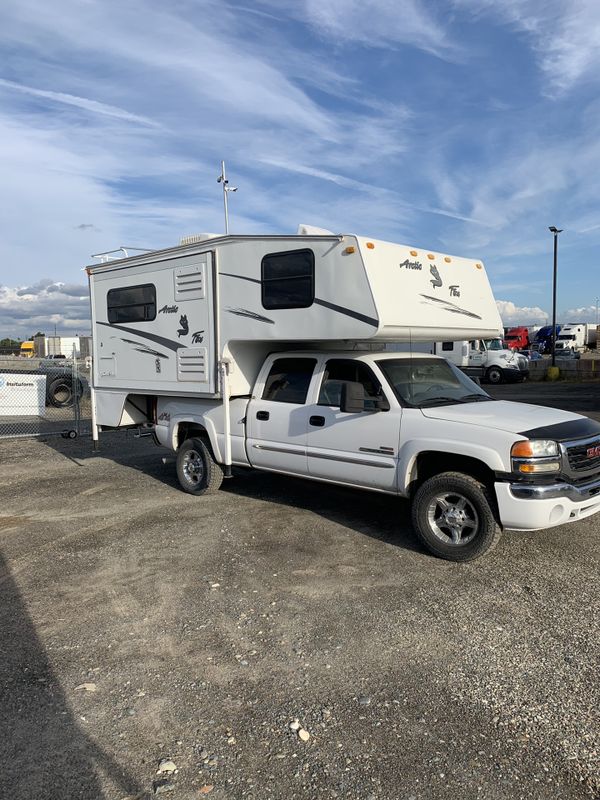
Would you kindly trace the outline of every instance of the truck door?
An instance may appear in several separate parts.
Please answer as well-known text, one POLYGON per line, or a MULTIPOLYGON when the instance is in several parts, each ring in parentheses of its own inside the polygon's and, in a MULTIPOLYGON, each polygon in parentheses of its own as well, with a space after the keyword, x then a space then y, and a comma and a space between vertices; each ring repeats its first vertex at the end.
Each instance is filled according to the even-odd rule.
POLYGON ((289 356, 275 359, 265 376, 260 376, 255 389, 256 394, 248 405, 247 418, 247 454, 249 462, 254 466, 272 470, 306 475, 307 471, 306 444, 308 417, 306 401, 318 358, 289 356))
POLYGON ((383 393, 381 383, 369 365, 354 359, 330 359, 325 364, 321 376, 317 400, 315 404, 308 406, 308 435, 307 439, 308 471, 310 476, 361 486, 396 491, 396 473, 401 414, 401 409, 396 406, 390 410, 390 401, 383 393), (358 413, 344 413, 340 411, 341 388, 344 381, 362 382, 365 390, 365 411, 358 413), (388 410, 383 411, 375 408, 382 400, 388 410))

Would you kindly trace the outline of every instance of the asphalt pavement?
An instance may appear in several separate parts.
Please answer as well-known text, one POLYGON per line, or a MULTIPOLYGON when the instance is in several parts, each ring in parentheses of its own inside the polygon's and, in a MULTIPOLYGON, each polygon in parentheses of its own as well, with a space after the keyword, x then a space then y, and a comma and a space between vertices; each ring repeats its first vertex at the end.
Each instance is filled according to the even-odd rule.
MULTIPOLYGON (((465 566, 437 560, 418 547, 406 501, 266 474, 239 471, 214 497, 195 498, 178 490, 174 467, 150 441, 120 434, 104 434, 97 455, 87 440, 0 440, 0 689, 1 795, 12 800, 118 800, 163 794, 176 800, 199 798, 351 798, 355 800, 582 799, 600 796, 598 518, 542 532, 504 535, 495 551, 465 566)), ((527 384, 492 389, 494 396, 576 408, 598 418, 597 387, 527 384)))

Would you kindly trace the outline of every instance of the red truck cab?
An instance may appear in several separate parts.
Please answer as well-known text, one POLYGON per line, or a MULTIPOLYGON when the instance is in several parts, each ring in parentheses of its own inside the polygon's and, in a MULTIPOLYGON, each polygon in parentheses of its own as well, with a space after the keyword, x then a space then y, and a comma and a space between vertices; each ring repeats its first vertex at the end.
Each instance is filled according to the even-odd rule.
POLYGON ((515 327, 509 328, 505 337, 505 346, 510 349, 517 350, 527 349, 529 345, 529 332, 527 327, 523 326, 519 326, 515 327))

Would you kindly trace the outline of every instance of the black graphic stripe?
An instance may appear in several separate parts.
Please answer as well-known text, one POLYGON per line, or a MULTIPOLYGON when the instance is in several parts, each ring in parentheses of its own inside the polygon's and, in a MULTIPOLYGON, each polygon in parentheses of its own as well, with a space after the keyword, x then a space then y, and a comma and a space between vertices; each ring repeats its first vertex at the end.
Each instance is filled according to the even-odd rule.
POLYGON ((316 304, 360 321, 378 328, 379 321, 361 313, 317 298, 315 298, 314 303, 316 304))
MULTIPOLYGON (((321 299, 315 298, 314 303, 328 309, 347 316, 378 328, 379 321, 361 313, 329 302, 321 299)), ((244 276, 228 273, 219 273, 222 275, 236 278, 258 284, 262 284, 260 280, 244 276)))
POLYGON ((169 356, 153 349, 142 343, 137 342, 129 339, 121 338, 121 341, 128 343, 133 345, 136 350, 141 353, 149 354, 155 357, 166 359, 169 359, 169 356))
POLYGON ((168 349, 175 351, 186 346, 185 344, 176 342, 160 336, 144 331, 142 331, 119 325, 101 322, 96 323, 112 329, 113 329, 136 335, 154 342, 168 349))
POLYGON ((232 314, 249 318, 254 319, 254 320, 271 324, 275 324, 273 320, 257 313, 246 309, 240 308, 228 308, 227 311, 232 314))
POLYGON ((455 304, 438 297, 421 294, 421 297, 437 303, 442 304, 447 311, 460 314, 477 319, 482 319, 481 316, 460 307, 455 304))
POLYGON ((261 284, 260 280, 240 275, 228 273, 221 272, 220 275, 230 277, 236 278, 241 280, 245 280, 251 282, 259 284, 261 284))

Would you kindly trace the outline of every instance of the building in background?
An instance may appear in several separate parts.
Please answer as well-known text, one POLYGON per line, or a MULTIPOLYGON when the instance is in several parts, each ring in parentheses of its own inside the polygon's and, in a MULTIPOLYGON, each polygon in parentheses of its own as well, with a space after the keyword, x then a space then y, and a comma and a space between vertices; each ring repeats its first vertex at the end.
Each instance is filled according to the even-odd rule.
POLYGON ((47 336, 43 335, 34 337, 34 348, 36 356, 42 358, 62 356, 66 358, 85 358, 91 355, 91 336, 62 336, 58 335, 54 336, 47 336))

